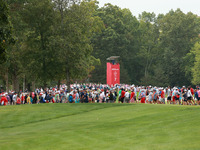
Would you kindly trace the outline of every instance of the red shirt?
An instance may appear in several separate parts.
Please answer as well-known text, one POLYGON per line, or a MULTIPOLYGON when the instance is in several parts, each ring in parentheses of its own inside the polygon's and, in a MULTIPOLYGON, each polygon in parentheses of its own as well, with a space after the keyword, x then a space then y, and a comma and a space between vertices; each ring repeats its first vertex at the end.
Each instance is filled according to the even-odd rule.
POLYGON ((21 99, 19 98, 17 98, 17 104, 21 104, 21 99))
POLYGON ((192 95, 194 95, 194 89, 192 87, 191 90, 192 95))
POLYGON ((25 97, 23 96, 22 96, 21 99, 23 102, 25 97))
POLYGON ((125 91, 123 91, 122 90, 121 95, 122 98, 125 97, 125 91))
POLYGON ((136 92, 132 92, 131 95, 130 99, 132 99, 134 97, 135 93, 136 92))
POLYGON ((35 93, 33 91, 32 93, 32 98, 36 97, 35 96, 35 93))
POLYGON ((73 99, 75 99, 76 95, 77 94, 73 94, 73 99))
POLYGON ((3 101, 5 106, 6 105, 8 101, 6 97, 3 96, 1 99, 1 104, 3 101))
POLYGON ((161 98, 165 98, 163 89, 161 92, 161 98))

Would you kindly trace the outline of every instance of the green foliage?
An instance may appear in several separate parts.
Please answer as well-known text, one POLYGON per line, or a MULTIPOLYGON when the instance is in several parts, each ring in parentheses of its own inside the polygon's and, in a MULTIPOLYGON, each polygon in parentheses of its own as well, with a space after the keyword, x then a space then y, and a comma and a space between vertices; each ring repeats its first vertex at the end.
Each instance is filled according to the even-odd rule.
MULTIPOLYGON (((139 32, 139 50, 137 54, 138 59, 140 63, 140 68, 141 84, 144 85, 150 85, 148 84, 154 85, 159 84, 157 79, 159 75, 157 73, 156 69, 160 68, 161 69, 163 67, 157 67, 159 66, 158 61, 158 56, 160 52, 159 47, 159 29, 157 23, 156 25, 157 20, 156 16, 154 13, 150 13, 144 12, 139 16, 140 22, 140 24, 138 32, 139 32), (155 64, 157 64, 155 69, 155 64)), ((163 71, 159 71, 160 76, 164 76, 160 74, 163 71)))
POLYGON ((168 76, 169 84, 172 85, 182 85, 186 84, 186 85, 190 84, 190 83, 187 77, 186 79, 185 73, 185 69, 184 62, 184 58, 193 46, 197 40, 200 29, 199 26, 199 21, 196 15, 195 15, 191 13, 185 14, 179 9, 175 11, 172 10, 167 14, 160 19, 159 20, 158 25, 159 23, 160 35, 160 48, 161 48, 163 52, 161 56, 163 59, 162 63, 165 70, 165 74, 168 76))
POLYGON ((192 74, 193 79, 192 77, 192 83, 196 85, 199 84, 200 84, 200 77, 199 79, 200 73, 200 44, 198 41, 194 46, 192 50, 191 51, 192 55, 193 53, 195 57, 194 60, 194 66, 191 68, 192 74))
POLYGON ((136 49, 133 43, 136 43, 136 38, 135 40, 136 35, 134 35, 138 27, 138 22, 136 18, 132 16, 131 12, 127 9, 120 9, 119 7, 111 5, 112 4, 106 4, 105 6, 97 10, 96 15, 100 17, 103 20, 105 28, 102 32, 103 33, 98 33, 93 36, 92 41, 92 42, 94 46, 94 50, 93 55, 101 60, 101 66, 98 66, 92 74, 91 82, 97 82, 106 83, 106 58, 110 57, 111 56, 120 56, 121 72, 121 82, 124 83, 130 83, 130 74, 129 69, 131 72, 131 66, 127 64, 131 63, 132 62, 128 60, 134 60, 134 58, 136 49))
POLYGON ((5 77, 5 71, 9 74, 7 82, 14 85, 22 84, 22 79, 26 76, 26 81, 29 85, 33 81, 39 86, 47 86, 47 84, 54 83, 66 79, 68 86, 71 82, 85 80, 92 82, 102 83, 106 83, 106 58, 115 55, 120 57, 119 61, 121 68, 121 83, 133 83, 135 84, 165 86, 170 85, 188 85, 198 83, 198 54, 195 49, 199 48, 193 45, 199 41, 200 26, 199 25, 200 21, 199 17, 191 13, 184 14, 180 9, 170 11, 165 15, 160 13, 157 17, 154 13, 143 12, 137 20, 128 9, 122 9, 111 4, 107 4, 101 8, 97 7, 98 2, 94 0, 42 0, 6 0, 8 8, 4 0, 0 4, 1 8, 0 21, 0 25, 1 71, 0 75, 3 80, 5 77), (11 37, 11 23, 13 27, 11 37))
POLYGON ((1 63, 5 62, 6 58, 5 54, 6 54, 5 52, 8 45, 12 42, 11 31, 11 25, 9 21, 8 7, 5 1, 4 0, 0 0, 0 63, 1 63))
POLYGON ((32 1, 26 4, 22 12, 23 20, 27 25, 28 26, 27 39, 27 49, 25 53, 25 56, 29 58, 29 59, 24 62, 29 64, 28 65, 26 69, 29 70, 29 76, 30 76, 34 75, 34 79, 35 77, 43 82, 43 86, 46 86, 46 82, 49 80, 53 80, 54 78, 53 72, 51 70, 54 65, 53 61, 51 60, 54 60, 54 55, 55 55, 54 51, 50 46, 51 40, 51 36, 52 38, 54 31, 53 33, 54 22, 53 18, 55 18, 54 12, 53 8, 54 6, 50 0, 45 0, 41 1, 39 0, 35 0, 37 1, 32 1))
POLYGON ((87 78, 88 74, 94 69, 94 64, 100 61, 91 55, 93 48, 91 44, 91 37, 95 32, 100 32, 103 27, 103 23, 99 17, 94 15, 96 8, 96 2, 94 1, 88 2, 84 1, 80 3, 80 5, 76 4, 72 5, 70 9, 66 9, 62 14, 60 11, 60 16, 59 27, 60 25, 59 31, 57 35, 58 41, 56 45, 60 48, 57 52, 58 56, 60 60, 60 65, 59 69, 60 69, 59 74, 66 74, 65 79, 66 78, 69 84, 72 80, 81 79, 87 78))

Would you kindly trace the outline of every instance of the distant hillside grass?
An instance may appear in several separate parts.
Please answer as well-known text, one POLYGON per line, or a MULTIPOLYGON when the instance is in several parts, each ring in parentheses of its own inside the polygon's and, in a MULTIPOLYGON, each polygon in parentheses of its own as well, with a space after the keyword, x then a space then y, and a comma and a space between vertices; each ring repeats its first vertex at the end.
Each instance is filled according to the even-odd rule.
POLYGON ((16 150, 20 149, 29 150, 35 149, 40 150, 64 150, 68 149, 81 150, 109 149, 118 150, 128 149, 156 150, 160 149, 177 150, 175 149, 185 150, 200 149, 199 141, 200 139, 200 107, 196 106, 186 106, 134 104, 42 104, 38 105, 25 105, 0 107, 0 150, 16 150))

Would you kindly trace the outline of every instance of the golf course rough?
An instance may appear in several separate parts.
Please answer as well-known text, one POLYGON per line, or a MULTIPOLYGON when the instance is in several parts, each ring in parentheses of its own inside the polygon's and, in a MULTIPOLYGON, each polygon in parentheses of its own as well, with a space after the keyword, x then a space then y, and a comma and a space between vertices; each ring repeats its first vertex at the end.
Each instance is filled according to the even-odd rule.
POLYGON ((174 150, 199 150, 200 146, 199 142, 200 138, 200 107, 198 106, 157 105, 137 104, 41 104, 39 105, 25 105, 0 107, 0 150, 81 150, 141 150, 174 150))

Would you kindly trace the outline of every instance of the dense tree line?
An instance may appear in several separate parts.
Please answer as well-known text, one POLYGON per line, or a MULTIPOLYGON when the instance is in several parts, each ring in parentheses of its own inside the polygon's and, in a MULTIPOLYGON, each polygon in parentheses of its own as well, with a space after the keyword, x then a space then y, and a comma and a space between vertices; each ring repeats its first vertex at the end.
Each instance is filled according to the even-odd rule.
POLYGON ((170 85, 182 85, 199 84, 199 68, 200 64, 199 53, 200 49, 199 47, 200 19, 197 15, 190 13, 185 14, 179 9, 170 11, 166 14, 161 14, 157 16, 153 13, 144 12, 137 18, 127 9, 122 9, 111 4, 107 4, 101 8, 98 7, 98 2, 89 0, 52 0, 0 0, 1 7, 0 42, 1 53, 0 76, 0 84, 5 86, 8 91, 12 84, 13 90, 18 91, 24 87, 35 89, 36 86, 46 86, 59 84, 64 80, 68 85, 73 82, 77 81, 102 83, 106 83, 106 58, 116 55, 120 56, 121 72, 121 83, 132 83, 136 84, 165 86, 170 85))
POLYGON ((116 55, 121 57, 120 61, 121 67, 121 83, 132 83, 146 85, 169 86, 167 85, 178 86, 196 84, 200 83, 198 78, 199 74, 199 57, 200 23, 200 19, 197 15, 190 13, 185 14, 179 9, 169 11, 166 15, 161 14, 157 16, 153 13, 144 12, 137 18, 133 16, 129 10, 108 4, 103 7, 98 9, 96 13, 104 21, 105 28, 102 32, 95 35, 92 40, 94 47, 93 55, 101 60, 102 64, 93 71, 91 81, 105 83, 106 81, 106 58, 110 56, 116 55))
POLYGON ((89 72, 94 68, 93 64, 98 64, 100 61, 91 55, 93 48, 91 44, 91 36, 97 32, 100 32, 104 28, 102 20, 97 16, 94 15, 97 7, 96 1, 84 1, 80 2, 79 0, 53 0, 55 1, 47 0, 6 0, 9 9, 10 21, 13 27, 12 32, 12 36, 16 42, 12 46, 11 44, 7 47, 5 52, 6 56, 6 60, 1 65, 1 74, 2 84, 6 85, 7 91, 11 84, 14 91, 18 91, 24 87, 28 87, 28 89, 34 89, 36 85, 45 87, 54 84, 60 84, 60 81, 65 80, 68 85, 75 80, 81 80, 88 76, 89 72))

